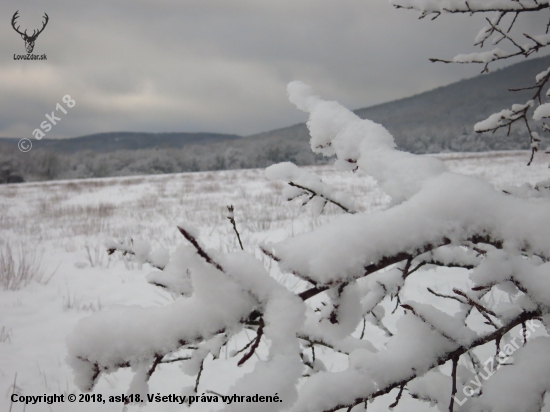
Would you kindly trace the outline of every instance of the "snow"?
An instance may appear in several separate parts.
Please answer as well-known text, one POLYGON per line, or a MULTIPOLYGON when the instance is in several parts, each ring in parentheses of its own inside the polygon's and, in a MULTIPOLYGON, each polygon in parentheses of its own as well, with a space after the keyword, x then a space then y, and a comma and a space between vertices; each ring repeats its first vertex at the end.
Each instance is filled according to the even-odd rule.
POLYGON ((419 190, 425 180, 442 173, 445 169, 444 164, 435 158, 415 156, 408 153, 395 150, 395 143, 393 137, 383 126, 367 119, 362 119, 338 103, 325 101, 316 96, 308 86, 300 82, 293 82, 288 85, 289 99, 300 109, 310 113, 307 125, 311 135, 311 146, 313 151, 327 155, 336 154, 338 159, 335 165, 340 170, 353 170, 356 164, 367 174, 375 179, 384 191, 398 203, 411 196, 419 190))
POLYGON ((476 233, 488 233, 494 240, 505 239, 515 244, 529 244, 531 252, 549 256, 547 246, 550 242, 550 223, 546 217, 546 204, 535 204, 503 194, 481 180, 446 172, 442 162, 430 157, 415 156, 396 150, 390 135, 383 127, 368 120, 361 120, 350 111, 334 102, 323 102, 304 86, 292 82, 289 86, 290 99, 299 107, 310 109, 310 118, 307 123, 312 136, 312 148, 317 145, 320 130, 325 130, 321 137, 328 142, 339 142, 331 145, 339 159, 353 154, 359 166, 378 181, 381 187, 398 205, 383 212, 339 217, 332 222, 308 233, 293 237, 271 246, 283 270, 288 270, 317 285, 337 284, 364 276, 366 267, 401 252, 415 253, 428 245, 442 245, 448 237, 454 244, 464 241, 476 233), (525 212, 534 219, 521 222, 515 217, 525 212), (330 124, 330 118, 338 119, 330 124))
POLYGON ((537 84, 547 76, 550 72, 550 67, 542 72, 538 74, 537 74, 536 78, 536 82, 537 84))
POLYGON ((532 411, 540 410, 542 394, 550 389, 549 359, 547 355, 550 348, 550 339, 546 337, 540 337, 533 340, 526 347, 521 347, 513 353, 514 361, 513 365, 500 368, 496 374, 486 381, 483 387, 483 393, 478 399, 472 399, 472 404, 481 406, 490 403, 494 409, 500 412, 532 411))
POLYGON ((550 117, 550 103, 543 103, 536 108, 533 114, 533 120, 537 121, 542 119, 545 118, 550 117))
POLYGON ((475 52, 467 54, 459 54, 452 58, 452 61, 458 63, 488 63, 505 57, 509 55, 506 52, 497 47, 495 49, 483 52, 475 52))
POLYGON ((543 35, 539 35, 531 36, 532 38, 538 45, 545 46, 549 44, 550 44, 550 34, 545 34, 543 35))
POLYGON ((523 113, 527 109, 534 106, 534 101, 530 100, 524 104, 516 104, 512 105, 512 110, 505 109, 500 112, 490 115, 487 119, 477 123, 474 125, 474 129, 476 132, 489 131, 501 126, 510 124, 510 122, 519 118, 523 113))
MULTIPOLYGON (((35 239, 42 239, 38 248, 44 251, 42 266, 47 275, 56 272, 48 284, 32 283, 19 291, 0 291, 0 327, 8 331, 10 338, 0 343, 2 354, 0 358, 0 409, 9 410, 9 396, 15 373, 21 394, 79 393, 67 363, 66 337, 92 313, 105 313, 108 318, 119 312, 144 311, 137 306, 152 308, 174 308, 182 303, 171 295, 147 283, 152 273, 163 273, 147 264, 139 265, 118 252, 108 257, 105 252, 104 238, 139 237, 150 240, 153 252, 164 249, 165 260, 154 262, 168 264, 163 274, 173 279, 181 278, 177 291, 189 296, 196 284, 185 283, 188 274, 177 271, 178 259, 186 261, 194 252, 175 227, 182 219, 196 223, 207 247, 237 252, 239 248, 226 217, 226 204, 235 204, 235 216, 246 250, 253 250, 261 241, 280 241, 289 233, 299 234, 342 216, 342 210, 328 206, 322 216, 317 217, 306 207, 277 200, 277 187, 263 176, 264 170, 240 171, 154 176, 143 176, 141 183, 121 186, 119 178, 0 186, 0 203, 5 219, 0 219, 3 233, 12 244, 36 245, 35 239), (114 213, 103 217, 81 214, 88 202, 101 203, 112 202, 115 206, 114 213), (144 193, 158 193, 155 209, 140 201, 144 193), (48 216, 37 213, 41 201, 53 202, 48 216), (219 182, 216 191, 200 191, 208 182, 219 182), (172 251, 173 271, 166 259, 166 250, 172 251), (76 185, 87 191, 86 197, 73 190, 76 185), (86 245, 91 249, 94 267, 87 257, 86 245), (70 204, 80 215, 71 215, 70 204), (65 210, 65 214, 55 213, 57 208, 65 210)), ((525 167, 528 152, 499 152, 486 154, 447 154, 438 156, 449 169, 486 178, 501 187, 530 181, 534 185, 548 176, 544 159, 537 159, 530 168, 525 167)), ((361 212, 379 210, 388 207, 389 199, 362 170, 352 174, 327 167, 306 167, 310 173, 320 174, 326 183, 356 196, 357 208, 361 212)), ((369 341, 381 348, 388 338, 369 323, 366 329, 369 340, 347 339, 338 340, 319 329, 316 314, 308 309, 306 325, 302 330, 319 339, 325 339, 347 354, 361 348, 372 353, 378 352, 369 341)), ((234 367, 239 357, 235 358, 231 369, 207 355, 199 391, 209 389, 231 395, 229 388, 239 377, 234 367)), ((149 382, 150 393, 181 394, 183 386, 194 387, 195 376, 187 376, 174 364, 166 364, 158 369, 149 382)), ((105 396, 126 394, 135 374, 122 370, 100 378, 94 391, 105 396)), ((422 272, 424 281, 416 280, 405 299, 419 301, 425 290, 424 282, 439 284, 447 292, 444 270, 422 272)), ((121 411, 122 404, 52 404, 53 411, 121 411)), ((372 278, 373 295, 367 294, 362 302, 363 310, 370 310, 376 295, 376 280, 383 280, 388 289, 400 278, 397 270, 392 281, 387 275, 372 278)), ((142 411, 173 411, 182 409, 180 405, 167 403, 153 403, 143 406, 142 411)), ((243 330, 241 339, 219 353, 222 360, 231 351, 242 348, 249 340, 243 330)), ((138 339, 146 339, 138 329, 144 319, 138 316, 138 321, 122 326, 111 319, 117 328, 135 329, 138 339)), ((190 410, 209 411, 223 407, 221 403, 194 403, 190 410)), ((327 369, 347 369, 347 363, 341 359, 325 360, 327 369)), ((277 273, 272 265, 270 272, 279 283, 294 284, 296 280, 277 273)), ((251 373, 257 357, 253 358, 237 371, 251 373)), ((287 330, 269 332, 284 344, 287 330)), ((316 395, 322 398, 338 392, 339 385, 325 393, 316 395)), ((393 393, 381 406, 383 410, 396 399, 393 393)), ((37 404, 31 410, 50 411, 47 405, 37 404)), ((272 292, 257 289, 257 295, 263 299, 272 292)), ((413 406, 404 399, 397 410, 413 406)), ((218 299, 227 299, 227 291, 223 288, 218 299)), ((21 404, 13 404, 14 412, 24 409, 21 404)), ((276 394, 275 385, 269 384, 270 395, 276 394)), ((112 356, 117 349, 111 347, 106 355, 112 356)), ((223 265, 228 271, 232 264, 225 260, 223 265)), ((421 404, 417 410, 427 410, 428 405, 421 404)), ((140 410, 133 405, 128 405, 129 411, 140 410)), ((136 361, 136 371, 145 363, 136 361)), ((100 334, 95 338, 100 342, 105 340, 100 334)), ((266 268, 270 266, 270 259, 265 259, 266 268)), ((387 306, 386 311, 391 313, 393 306, 387 306)), ((249 298, 251 306, 257 303, 249 298)))

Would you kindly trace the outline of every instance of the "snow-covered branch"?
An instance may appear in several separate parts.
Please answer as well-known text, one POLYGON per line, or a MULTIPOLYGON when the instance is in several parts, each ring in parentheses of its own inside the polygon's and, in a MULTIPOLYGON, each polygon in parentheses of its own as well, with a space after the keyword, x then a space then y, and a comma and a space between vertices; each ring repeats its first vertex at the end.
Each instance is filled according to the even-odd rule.
MULTIPOLYGON (((550 328, 550 210, 547 198, 520 197, 500 192, 482 180, 450 173, 438 159, 397 151, 392 135, 381 125, 360 118, 336 102, 323 101, 305 83, 293 82, 288 87, 290 101, 308 113, 312 150, 336 157, 335 166, 352 172, 358 167, 371 176, 393 200, 388 209, 370 213, 339 214, 329 223, 287 239, 262 245, 260 250, 276 262, 279 271, 294 274, 299 282, 296 290, 274 279, 254 255, 241 250, 229 254, 207 248, 201 241, 199 231, 188 224, 178 226, 183 242, 153 275, 178 296, 165 307, 128 307, 102 311, 80 321, 68 341, 70 362, 81 390, 91 390, 101 376, 128 367, 136 373, 128 393, 148 394, 148 381, 160 364, 180 362, 185 373, 194 377, 194 394, 202 384, 201 374, 223 362, 251 365, 251 371, 236 379, 228 392, 236 394, 278 394, 282 402, 262 405, 262 411, 329 412, 371 402, 395 390, 395 404, 409 396, 438 404, 441 410, 463 410, 457 398, 480 371, 477 349, 497 346, 497 366, 488 370, 496 378, 479 383, 480 393, 468 398, 468 410, 484 409, 513 412, 495 394, 505 387, 506 398, 521 397, 525 411, 535 411, 550 383, 542 378, 550 363, 548 337, 531 338, 530 333, 541 325, 550 328), (433 267, 461 272, 464 286, 450 288, 452 295, 430 284, 427 303, 413 286, 428 278, 433 267), (534 385, 533 390, 511 385, 510 367, 534 385), (218 353, 231 342, 237 342, 240 349, 224 360, 218 353), (514 346, 510 334, 519 330, 524 346, 514 346), (242 343, 242 329, 252 330, 255 335, 242 343), (506 303, 488 298, 494 293, 507 295, 506 303), (438 369, 447 363, 451 366, 450 376, 438 369), (323 365, 339 361, 337 372, 323 365), (531 361, 536 354, 541 362, 531 361)), ((289 187, 328 202, 344 204, 341 197, 310 173, 302 173, 295 165, 283 164, 268 169, 268 176, 300 185, 289 187)), ((128 252, 145 261, 152 261, 149 248, 118 244, 109 247, 128 252)), ((257 404, 225 404, 225 411, 256 411, 257 404)), ((440 278, 451 279, 450 272, 438 269, 440 278)), ((221 393, 221 388, 209 388, 209 393, 221 393)))
POLYGON ((291 186, 285 190, 283 194, 288 200, 304 197, 304 205, 315 199, 320 201, 314 205, 317 214, 321 214, 327 203, 331 203, 347 213, 355 214, 353 203, 349 197, 342 193, 336 191, 328 185, 321 181, 321 179, 315 175, 289 162, 285 162, 270 166, 266 170, 266 177, 271 180, 281 180, 291 186))
MULTIPOLYGON (((528 57, 538 52, 550 44, 550 19, 545 27, 531 27, 537 33, 513 33, 514 26, 521 15, 543 11, 550 8, 550 2, 538 0, 417 0, 390 0, 393 5, 398 8, 414 9, 421 13, 420 18, 433 14, 436 18, 443 13, 477 13, 494 12, 495 16, 491 18, 486 18, 487 26, 483 27, 474 39, 474 46, 484 47, 486 41, 492 38, 493 45, 506 43, 512 48, 508 51, 500 47, 490 50, 457 55, 451 59, 431 58, 431 62, 456 63, 465 64, 476 63, 485 65, 481 73, 488 72, 490 63, 519 56, 528 57), (513 16, 511 20, 507 19, 508 15, 513 16)), ((535 154, 539 149, 541 138, 535 127, 531 125, 532 120, 537 122, 544 118, 550 117, 550 103, 543 103, 542 90, 548 84, 550 68, 537 76, 535 85, 516 89, 509 89, 513 91, 535 89, 534 96, 527 102, 520 104, 514 104, 511 109, 505 109, 476 124, 474 130, 479 133, 495 131, 501 128, 507 128, 509 134, 514 123, 520 122, 526 127, 531 145, 531 157, 528 163, 530 165, 535 154), (528 113, 533 112, 532 116, 528 113)), ((542 130, 550 130, 546 124, 542 123, 542 130)))
POLYGON ((416 10, 421 13, 421 18, 430 14, 453 13, 466 13, 468 14, 480 12, 519 13, 533 12, 543 10, 550 7, 549 1, 543 0, 470 0, 389 0, 394 7, 416 10))

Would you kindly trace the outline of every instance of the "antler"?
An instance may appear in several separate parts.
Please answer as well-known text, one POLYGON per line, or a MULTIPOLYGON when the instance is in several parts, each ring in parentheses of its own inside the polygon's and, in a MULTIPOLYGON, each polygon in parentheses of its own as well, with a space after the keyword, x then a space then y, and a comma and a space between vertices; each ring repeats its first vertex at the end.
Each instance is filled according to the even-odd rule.
POLYGON ((30 37, 36 37, 43 31, 47 24, 49 20, 47 13, 44 13, 45 22, 44 20, 43 25, 43 27, 35 34, 33 30, 33 35, 30 37))
POLYGON ((12 22, 12 26, 16 32, 23 36, 26 36, 26 30, 23 34, 20 30, 19 32, 19 28, 20 26, 15 27, 16 20, 19 16, 18 15, 18 9, 13 16, 12 19, 11 24, 12 22))
POLYGON ((45 20, 43 23, 43 27, 37 31, 35 30, 34 30, 32 35, 28 37, 27 30, 24 31, 26 32, 21 32, 19 29, 20 26, 15 27, 16 21, 16 20, 19 16, 17 11, 16 11, 12 18, 12 26, 16 32, 28 39, 31 40, 35 39, 44 29, 46 26, 49 20, 49 16, 45 12, 44 15, 45 20))

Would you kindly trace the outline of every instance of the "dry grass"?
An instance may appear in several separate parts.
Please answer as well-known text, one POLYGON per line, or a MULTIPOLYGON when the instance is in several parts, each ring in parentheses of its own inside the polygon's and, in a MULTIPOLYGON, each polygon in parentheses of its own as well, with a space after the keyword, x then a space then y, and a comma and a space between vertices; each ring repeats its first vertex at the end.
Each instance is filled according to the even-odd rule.
POLYGON ((42 218, 56 219, 63 218, 75 218, 79 219, 84 218, 104 218, 112 216, 115 210, 115 205, 103 202, 96 205, 88 205, 84 206, 80 205, 58 205, 49 199, 47 200, 42 200, 38 205, 38 212, 42 218))
POLYGON ((41 265, 42 257, 34 250, 27 250, 22 246, 13 249, 9 244, 5 244, 0 247, 0 284, 3 290, 8 290, 15 291, 23 288, 33 281, 40 283, 47 284, 53 275, 47 277, 41 265))
POLYGON ((109 257, 104 246, 100 244, 94 245, 96 246, 85 245, 84 248, 86 252, 86 256, 89 263, 91 267, 103 267, 108 268, 110 261, 109 257))
POLYGON ((124 178, 119 181, 119 184, 123 186, 127 186, 139 184, 143 183, 146 179, 143 177, 139 177, 135 178, 124 178))
POLYGON ((11 333, 12 333, 11 329, 7 329, 4 325, 0 331, 0 343, 11 343, 11 333))
POLYGON ((18 190, 16 187, 12 187, 6 186, 5 185, 4 190, 0 191, 0 195, 1 195, 7 198, 12 198, 17 196, 18 190))
POLYGON ((63 310, 67 311, 68 310, 74 310, 78 312, 84 311, 88 311, 93 312, 100 311, 103 307, 100 300, 96 302, 84 303, 82 298, 74 294, 68 293, 67 295, 63 296, 62 301, 63 310))

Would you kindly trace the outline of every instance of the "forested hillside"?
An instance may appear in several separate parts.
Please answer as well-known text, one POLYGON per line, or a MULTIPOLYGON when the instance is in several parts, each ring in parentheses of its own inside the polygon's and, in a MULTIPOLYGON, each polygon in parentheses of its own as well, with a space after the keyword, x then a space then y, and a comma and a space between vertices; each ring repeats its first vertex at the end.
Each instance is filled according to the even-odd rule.
MULTIPOLYGON (((491 73, 464 80, 410 97, 353 111, 363 119, 367 118, 385 126, 394 137, 399 148, 414 153, 436 153, 444 151, 479 151, 529 149, 529 142, 525 129, 512 130, 509 137, 503 132, 478 134, 473 131, 474 124, 501 110, 509 107, 515 103, 528 101, 533 93, 528 90, 513 92, 508 91, 508 87, 517 88, 527 87, 532 84, 536 75, 550 67, 550 56, 528 60, 491 73)), ((305 123, 247 137, 249 139, 276 139, 284 141, 306 141, 310 138, 305 123)))

